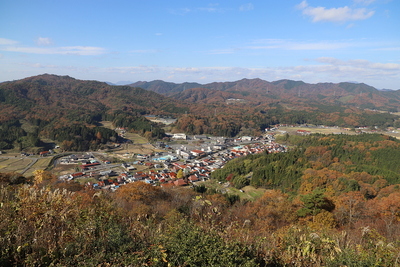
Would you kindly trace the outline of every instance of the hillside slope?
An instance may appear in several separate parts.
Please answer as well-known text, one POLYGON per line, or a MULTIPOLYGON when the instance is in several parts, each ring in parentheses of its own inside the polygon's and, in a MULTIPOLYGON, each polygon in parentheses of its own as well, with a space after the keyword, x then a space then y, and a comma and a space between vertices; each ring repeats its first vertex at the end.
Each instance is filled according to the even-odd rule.
POLYGON ((7 82, 0 84, 0 107, 3 111, 0 121, 33 117, 48 120, 54 118, 59 118, 67 116, 73 120, 78 120, 80 116, 85 116, 89 114, 104 113, 120 110, 130 112, 162 114, 167 114, 182 113, 187 110, 186 106, 156 93, 139 88, 134 88, 126 86, 112 86, 102 82, 94 81, 83 81, 72 78, 68 76, 58 76, 45 74, 11 82, 7 82))
POLYGON ((127 86, 112 86, 102 82, 77 80, 68 76, 61 76, 45 74, 16 81, 0 83, 0 149, 18 148, 22 150, 32 147, 43 147, 47 146, 40 140, 50 139, 63 144, 62 148, 66 150, 80 150, 97 149, 104 145, 111 140, 116 140, 116 133, 100 126, 99 122, 103 120, 109 120, 117 127, 123 127, 141 134, 148 132, 147 138, 162 138, 164 134, 160 126, 152 123, 143 116, 149 114, 173 116, 186 113, 189 109, 187 105, 151 91, 127 86))

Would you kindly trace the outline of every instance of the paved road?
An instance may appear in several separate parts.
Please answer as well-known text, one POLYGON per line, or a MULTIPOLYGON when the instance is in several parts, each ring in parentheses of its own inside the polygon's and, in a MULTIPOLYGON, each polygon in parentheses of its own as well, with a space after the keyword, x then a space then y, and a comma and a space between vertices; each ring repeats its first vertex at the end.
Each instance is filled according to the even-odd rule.
POLYGON ((32 162, 20 173, 23 174, 29 169, 36 163, 38 159, 36 158, 28 158, 32 160, 32 162))

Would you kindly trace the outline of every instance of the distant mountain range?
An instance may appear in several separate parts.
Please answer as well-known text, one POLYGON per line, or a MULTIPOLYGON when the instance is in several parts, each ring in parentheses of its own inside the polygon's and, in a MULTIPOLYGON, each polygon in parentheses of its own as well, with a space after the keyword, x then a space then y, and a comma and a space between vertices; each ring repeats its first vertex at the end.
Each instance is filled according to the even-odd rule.
POLYGON ((134 87, 138 87, 180 100, 184 100, 196 103, 207 103, 221 101, 231 98, 242 98, 252 103, 261 103, 281 102, 292 105, 322 105, 353 106, 361 108, 373 109, 377 109, 385 111, 397 111, 400 107, 400 91, 386 90, 379 90, 366 84, 349 82, 337 83, 327 83, 309 84, 302 81, 285 80, 281 80, 270 82, 260 79, 244 79, 234 82, 217 82, 205 84, 191 83, 184 83, 178 84, 159 80, 148 82, 138 82, 128 85, 134 87))

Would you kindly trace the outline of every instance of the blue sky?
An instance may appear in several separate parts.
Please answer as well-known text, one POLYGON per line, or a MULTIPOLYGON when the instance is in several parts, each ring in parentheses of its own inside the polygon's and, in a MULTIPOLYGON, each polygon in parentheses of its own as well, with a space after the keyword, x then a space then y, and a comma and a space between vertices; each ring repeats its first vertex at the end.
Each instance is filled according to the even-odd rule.
POLYGON ((283 1, 261 0, 248 1, 234 0, 213 1, 187 0, 78 0, 0 0, 0 81, 14 80, 45 73, 70 76, 79 79, 115 82, 122 81, 149 81, 158 79, 173 82, 194 82, 205 83, 217 81, 235 81, 244 78, 259 78, 269 81, 284 79, 302 80, 309 83, 354 81, 368 84, 377 88, 400 89, 400 2, 396 0, 287 0, 283 1))

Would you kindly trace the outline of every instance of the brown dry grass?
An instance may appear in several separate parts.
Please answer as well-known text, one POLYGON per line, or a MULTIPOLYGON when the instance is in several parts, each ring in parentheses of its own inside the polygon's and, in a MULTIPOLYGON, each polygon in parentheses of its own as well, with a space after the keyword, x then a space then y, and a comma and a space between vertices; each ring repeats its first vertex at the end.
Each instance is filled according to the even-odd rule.
POLYGON ((330 134, 335 133, 351 134, 355 134, 355 132, 342 129, 343 128, 322 128, 302 127, 279 127, 279 130, 288 132, 290 134, 296 133, 297 130, 304 130, 309 131, 312 133, 330 134))

